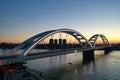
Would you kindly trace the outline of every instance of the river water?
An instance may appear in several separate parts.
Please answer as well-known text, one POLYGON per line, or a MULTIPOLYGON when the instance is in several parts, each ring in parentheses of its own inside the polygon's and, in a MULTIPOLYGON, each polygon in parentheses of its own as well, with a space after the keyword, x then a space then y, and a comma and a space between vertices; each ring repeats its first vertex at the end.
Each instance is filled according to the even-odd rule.
POLYGON ((28 63, 27 66, 32 69, 42 72, 45 77, 50 80, 120 80, 120 51, 113 51, 106 55, 104 55, 104 51, 95 51, 95 60, 87 63, 84 63, 82 60, 82 52, 74 53, 63 55, 62 55, 51 57, 40 59, 30 61, 26 62, 28 63))
POLYGON ((48 80, 120 80, 120 51, 113 51, 108 54, 104 55, 104 51, 95 51, 95 59, 96 60, 85 63, 84 63, 82 59, 82 52, 78 52, 62 55, 50 57, 39 59, 28 61, 27 62, 26 66, 29 68, 43 73, 42 75, 48 80))

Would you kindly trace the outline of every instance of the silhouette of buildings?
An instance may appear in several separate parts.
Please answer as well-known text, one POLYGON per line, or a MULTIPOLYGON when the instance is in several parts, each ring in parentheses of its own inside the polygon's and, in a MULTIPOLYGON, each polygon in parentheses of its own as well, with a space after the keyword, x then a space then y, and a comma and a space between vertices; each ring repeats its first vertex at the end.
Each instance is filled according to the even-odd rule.
POLYGON ((66 40, 67 39, 57 39, 59 40, 55 39, 50 39, 49 42, 49 46, 50 44, 49 48, 52 49, 60 49, 67 48, 66 43, 67 45, 66 40))

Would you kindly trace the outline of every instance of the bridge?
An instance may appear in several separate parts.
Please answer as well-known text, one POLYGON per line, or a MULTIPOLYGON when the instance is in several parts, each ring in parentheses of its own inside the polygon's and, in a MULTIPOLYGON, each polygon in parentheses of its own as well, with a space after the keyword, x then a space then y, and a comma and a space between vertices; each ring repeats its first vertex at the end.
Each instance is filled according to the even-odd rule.
POLYGON ((8 56, 4 56, 0 57, 0 66, 9 65, 18 63, 27 62, 25 61, 30 60, 42 58, 53 56, 65 54, 72 53, 77 51, 78 52, 83 52, 83 60, 89 60, 94 59, 94 50, 105 50, 105 54, 106 53, 112 50, 113 48, 106 37, 102 34, 96 34, 92 36, 88 41, 87 38, 77 31, 70 29, 57 29, 55 30, 51 30, 40 33, 26 40, 22 43, 10 51, 7 55, 8 56), (72 36, 78 41, 80 46, 82 47, 80 48, 64 49, 55 50, 44 52, 33 54, 28 53, 40 42, 41 42, 45 39, 57 33, 64 33, 68 34, 72 36), (103 43, 104 46, 100 47, 96 47, 96 43, 99 37, 102 39, 103 43), (20 50, 23 50, 21 53, 20 50))

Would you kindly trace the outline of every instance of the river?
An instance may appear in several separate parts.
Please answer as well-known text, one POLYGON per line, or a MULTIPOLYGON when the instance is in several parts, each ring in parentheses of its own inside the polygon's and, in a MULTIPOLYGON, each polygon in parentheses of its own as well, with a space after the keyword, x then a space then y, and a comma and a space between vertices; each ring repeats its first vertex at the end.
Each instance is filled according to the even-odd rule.
POLYGON ((27 66, 32 69, 42 72, 45 77, 50 80, 120 80, 120 51, 113 51, 106 55, 104 55, 104 51, 95 51, 95 60, 87 63, 84 63, 82 60, 82 52, 74 53, 63 55, 62 55, 51 57, 40 59, 30 61, 26 62, 28 63, 27 66))
POLYGON ((50 57, 39 59, 28 61, 27 62, 26 66, 29 68, 43 73, 42 75, 49 80, 120 80, 120 51, 113 51, 108 54, 104 55, 104 51, 95 51, 95 59, 96 60, 85 63, 84 63, 82 59, 82 52, 78 52, 62 55, 50 57))

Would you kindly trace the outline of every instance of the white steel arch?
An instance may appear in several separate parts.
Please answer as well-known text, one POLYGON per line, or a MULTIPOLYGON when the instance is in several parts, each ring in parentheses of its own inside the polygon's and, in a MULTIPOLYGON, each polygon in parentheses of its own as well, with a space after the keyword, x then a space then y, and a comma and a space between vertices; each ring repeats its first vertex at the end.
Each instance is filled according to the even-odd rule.
MULTIPOLYGON (((94 49, 96 46, 96 42, 99 37, 101 37, 104 45, 105 43, 107 46, 111 46, 111 45, 106 37, 102 34, 96 34, 94 35, 88 40, 91 44, 93 47, 94 49)), ((87 44, 86 45, 87 47, 87 44)))
POLYGON ((29 46, 17 57, 22 57, 27 55, 31 49, 32 49, 40 42, 46 38, 56 33, 62 32, 65 33, 69 34, 76 38, 80 44, 82 48, 85 48, 85 45, 83 44, 87 43, 91 48, 93 48, 90 42, 80 33, 74 30, 70 29, 57 29, 55 30, 51 30, 40 33, 28 39, 22 43, 12 50, 10 51, 9 55, 15 54, 17 51, 25 47, 25 46, 29 46))

